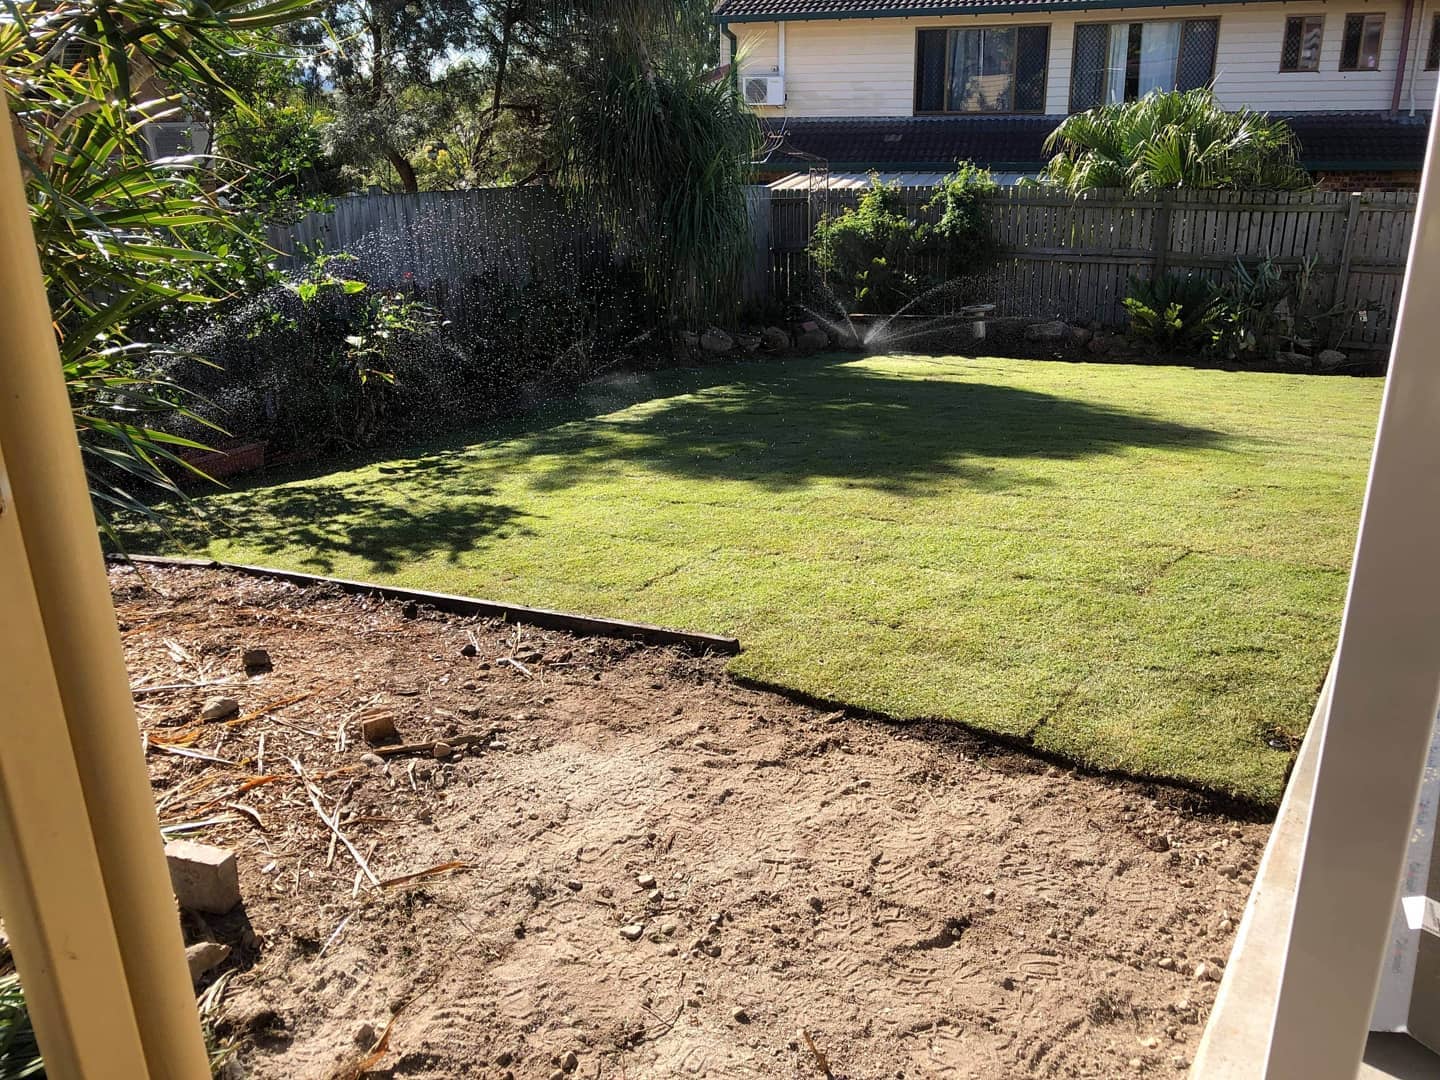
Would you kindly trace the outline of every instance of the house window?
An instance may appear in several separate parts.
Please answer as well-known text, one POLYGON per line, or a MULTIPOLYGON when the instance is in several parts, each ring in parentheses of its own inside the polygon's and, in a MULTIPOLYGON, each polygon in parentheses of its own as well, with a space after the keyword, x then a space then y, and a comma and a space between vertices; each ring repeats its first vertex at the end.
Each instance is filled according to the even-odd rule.
POLYGON ((1081 111, 1103 104, 1137 100, 1152 91, 1188 90, 1208 85, 1213 77, 1218 30, 1218 19, 1197 19, 1115 23, 1083 23, 1076 26, 1071 93, 1071 112, 1081 111))
POLYGON ((1440 69, 1440 14, 1436 14, 1433 19, 1427 50, 1425 64, 1425 70, 1431 70, 1440 69))
POLYGON ((1309 16, 1294 16, 1286 18, 1280 68, 1281 72, 1318 72, 1323 30, 1323 16, 1313 15, 1309 16))
POLYGON ((1045 105, 1045 86, 1050 27, 1041 25, 933 30, 920 30, 917 39, 917 72, 915 108, 917 113, 991 113, 1042 112, 1045 105))
POLYGON ((1384 19, 1383 14, 1346 14, 1339 69, 1343 71, 1378 70, 1384 19))

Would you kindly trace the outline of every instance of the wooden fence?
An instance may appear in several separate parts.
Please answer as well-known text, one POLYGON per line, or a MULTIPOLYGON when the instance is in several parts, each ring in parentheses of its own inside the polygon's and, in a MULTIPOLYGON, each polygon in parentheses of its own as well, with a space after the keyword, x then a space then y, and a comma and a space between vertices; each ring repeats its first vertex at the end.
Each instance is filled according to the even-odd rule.
MULTIPOLYGON (((1108 190, 1072 197, 1038 188, 1007 188, 989 200, 992 224, 1003 253, 974 298, 996 302, 999 315, 1050 317, 1123 325, 1129 280, 1175 271, 1223 275, 1241 258, 1252 262, 1268 257, 1289 268, 1313 258, 1313 296, 1354 313, 1346 345, 1379 349, 1389 345, 1417 203, 1414 193, 1336 193, 1191 192, 1143 200, 1108 190)), ((569 272, 614 258, 596 229, 566 212, 557 195, 540 187, 415 194, 339 198, 332 212, 308 215, 294 226, 273 229, 269 240, 291 261, 304 251, 346 251, 358 257, 362 276, 385 287, 418 285, 454 317, 494 282, 517 283, 539 272, 569 272)), ((861 192, 774 192, 755 186, 747 191, 754 259, 743 277, 743 300, 757 308, 798 300, 814 279, 805 247, 820 215, 857 204, 861 192)), ((913 217, 926 220, 930 188, 901 189, 913 217)))
POLYGON ((479 302, 493 286, 522 284, 538 273, 575 273, 597 263, 608 263, 612 255, 599 232, 567 212, 557 194, 539 186, 409 194, 373 194, 337 198, 331 211, 308 214, 291 226, 272 226, 267 240, 281 253, 280 266, 295 269, 311 254, 344 252, 356 260, 353 271, 337 270, 342 276, 350 273, 382 288, 416 287, 453 318, 463 316, 468 305, 479 302))
MULTIPOLYGON (((1287 269, 1313 258, 1312 294, 1320 304, 1341 307, 1354 314, 1346 344, 1380 349, 1389 343, 1405 268, 1416 203, 1415 193, 1269 192, 1182 192, 1143 200, 1115 191, 1097 191, 1075 197, 1033 187, 1008 188, 989 200, 993 228, 1003 254, 985 285, 1001 315, 1051 317, 1122 325, 1129 279, 1190 270, 1217 277, 1234 267, 1237 258, 1252 262, 1268 257, 1287 269)), ((769 269, 772 297, 790 300, 810 278, 804 247, 818 217, 857 204, 861 192, 776 193, 771 197, 769 269)), ((906 188, 901 192, 915 220, 934 220, 924 206, 933 193, 929 188, 906 188)))

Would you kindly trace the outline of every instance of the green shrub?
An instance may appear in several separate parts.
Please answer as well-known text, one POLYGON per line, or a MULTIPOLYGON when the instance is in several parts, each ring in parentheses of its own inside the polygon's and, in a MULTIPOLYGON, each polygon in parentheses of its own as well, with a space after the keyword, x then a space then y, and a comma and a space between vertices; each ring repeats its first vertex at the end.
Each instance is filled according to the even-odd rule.
POLYGON ((1169 274, 1156 279, 1130 279, 1130 294, 1122 302, 1130 315, 1130 332, 1133 337, 1165 350, 1209 347, 1219 300, 1217 285, 1205 278, 1191 274, 1169 274))
POLYGON ((997 245, 985 199, 1000 190, 989 170, 970 162, 961 162, 953 173, 942 181, 926 209, 940 211, 939 217, 930 234, 933 244, 942 254, 946 279, 976 274, 992 261, 997 251, 997 245))
POLYGON ((365 283, 365 261, 340 256, 319 258, 301 277, 236 304, 181 343, 183 352, 206 362, 177 364, 163 373, 191 393, 193 417, 176 413, 168 428, 185 437, 207 422, 244 441, 266 440, 270 457, 313 456, 365 448, 413 435, 428 434, 525 408, 543 398, 570 389, 614 363, 641 361, 649 339, 643 284, 611 268, 562 266, 519 283, 481 276, 443 285, 444 293, 428 296, 419 288, 394 289, 365 283), (440 305, 461 313, 454 321, 441 317, 440 305))
POLYGON ((846 310, 890 314, 911 305, 924 293, 945 282, 972 276, 989 264, 996 248, 984 200, 998 188, 988 170, 963 162, 937 188, 924 210, 939 212, 935 225, 914 221, 897 184, 883 184, 876 174, 856 207, 823 217, 814 230, 809 249, 816 267, 824 275, 834 296, 846 310))
POLYGON ((18 976, 14 971, 0 976, 0 1078, 7 1080, 44 1077, 44 1067, 18 976))
POLYGON ((1307 355, 1337 344, 1347 332, 1355 313, 1343 305, 1333 304, 1319 294, 1315 277, 1316 259, 1311 256, 1292 269, 1283 268, 1268 257, 1252 264, 1238 259, 1218 291, 1213 322, 1212 349, 1218 355, 1230 360, 1271 360, 1278 354, 1307 355))
POLYGON ((847 208, 835 216, 827 215, 818 222, 811 239, 810 251, 818 270, 828 279, 839 301, 849 310, 893 312, 912 300, 922 290, 922 280, 913 267, 924 240, 921 226, 910 217, 897 184, 885 184, 873 175, 871 187, 863 194, 856 209, 847 208))

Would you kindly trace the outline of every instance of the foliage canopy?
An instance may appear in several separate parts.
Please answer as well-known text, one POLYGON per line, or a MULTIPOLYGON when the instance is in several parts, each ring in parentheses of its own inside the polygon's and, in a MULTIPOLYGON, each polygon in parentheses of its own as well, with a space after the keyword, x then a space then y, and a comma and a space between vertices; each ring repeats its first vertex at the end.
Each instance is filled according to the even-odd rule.
POLYGON ((1231 112, 1222 108, 1211 90, 1203 88, 1187 91, 1153 92, 1136 101, 1106 105, 1068 117, 1047 137, 1046 150, 1055 153, 1042 172, 1040 180, 1073 193, 1099 188, 1120 188, 1137 195, 1178 188, 1303 190, 1313 183, 1298 162, 1298 144, 1286 122, 1248 109, 1231 112))

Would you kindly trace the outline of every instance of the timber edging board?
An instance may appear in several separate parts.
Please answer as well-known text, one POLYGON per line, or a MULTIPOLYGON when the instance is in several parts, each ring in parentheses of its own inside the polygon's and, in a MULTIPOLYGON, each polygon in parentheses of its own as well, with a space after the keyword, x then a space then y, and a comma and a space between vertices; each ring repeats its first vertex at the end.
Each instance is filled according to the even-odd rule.
POLYGON ((307 586, 330 585, 348 593, 423 604, 450 614, 480 616, 585 635, 639 640, 656 645, 682 645, 723 655, 737 655, 742 649, 737 638, 668 628, 630 621, 583 615, 428 591, 408 589, 268 567, 229 563, 216 560, 137 555, 109 555, 106 560, 117 565, 129 562, 145 565, 224 570, 256 577, 265 577, 307 586))

